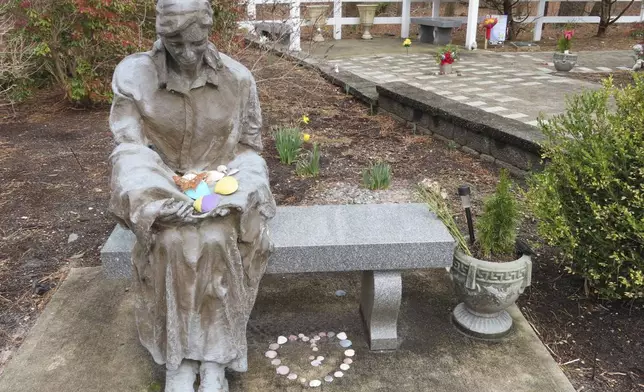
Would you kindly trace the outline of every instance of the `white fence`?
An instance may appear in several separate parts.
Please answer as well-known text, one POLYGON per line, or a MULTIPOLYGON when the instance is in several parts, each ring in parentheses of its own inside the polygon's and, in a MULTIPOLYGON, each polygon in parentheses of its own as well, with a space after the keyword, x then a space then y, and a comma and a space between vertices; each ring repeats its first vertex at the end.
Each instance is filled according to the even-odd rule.
MULTIPOLYGON (((311 3, 322 4, 327 3, 332 4, 332 16, 327 18, 326 25, 333 26, 333 39, 341 39, 343 25, 360 25, 359 17, 342 17, 342 4, 347 3, 365 3, 365 0, 247 0, 247 10, 248 20, 240 23, 244 26, 250 27, 256 19, 257 11, 257 5, 266 4, 274 5, 279 4, 289 5, 290 13, 288 22, 294 30, 291 36, 291 50, 300 50, 299 39, 301 25, 307 25, 311 23, 301 19, 300 10, 301 4, 311 3)), ((534 23, 533 40, 540 42, 544 23, 576 23, 599 23, 600 18, 596 16, 545 16, 545 9, 547 0, 519 0, 528 3, 537 3, 537 12, 535 16, 520 17, 516 18, 524 23, 534 23)), ((401 30, 400 37, 409 38, 410 22, 411 0, 377 0, 378 3, 389 2, 402 2, 402 15, 398 17, 378 17, 374 18, 374 24, 401 24, 401 30)), ((644 0, 637 0, 640 4, 640 16, 623 16, 615 23, 631 23, 644 22, 644 0)), ((462 0, 432 0, 432 17, 439 17, 441 2, 458 2, 462 0)), ((551 1, 554 2, 584 2, 588 4, 588 0, 551 1)), ((620 2, 630 2, 630 0, 616 0, 620 2)), ((285 22, 276 20, 273 22, 285 22)))

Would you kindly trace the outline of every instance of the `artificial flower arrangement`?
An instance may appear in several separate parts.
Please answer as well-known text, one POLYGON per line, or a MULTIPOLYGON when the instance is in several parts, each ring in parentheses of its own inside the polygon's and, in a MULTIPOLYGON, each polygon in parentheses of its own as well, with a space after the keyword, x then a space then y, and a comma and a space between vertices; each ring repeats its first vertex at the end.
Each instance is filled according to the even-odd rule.
POLYGON ((458 54, 457 47, 453 45, 447 45, 439 49, 436 56, 436 60, 440 67, 440 74, 446 74, 451 73, 451 66, 458 58, 458 54))
POLYGON ((489 16, 484 19, 483 24, 484 29, 485 27, 485 37, 484 48, 487 49, 487 46, 488 42, 491 38, 491 31, 494 26, 498 23, 498 18, 497 18, 489 16))
POLYGON ((569 54, 572 44, 572 39, 574 35, 574 30, 570 29, 567 29, 563 31, 563 36, 558 40, 557 45, 558 51, 562 53, 569 54))
POLYGON ((407 51, 407 55, 409 52, 409 47, 411 47, 412 43, 410 39, 408 38, 406 38, 403 42, 403 47, 405 47, 407 51))

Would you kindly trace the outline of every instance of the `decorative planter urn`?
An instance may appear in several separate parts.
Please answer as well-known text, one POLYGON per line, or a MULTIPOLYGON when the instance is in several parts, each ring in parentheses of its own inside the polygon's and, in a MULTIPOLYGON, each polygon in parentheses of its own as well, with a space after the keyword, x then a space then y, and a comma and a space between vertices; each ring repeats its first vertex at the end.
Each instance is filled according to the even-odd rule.
POLYGON ((517 260, 510 262, 491 262, 477 259, 466 255, 457 249, 454 255, 453 265, 450 271, 460 303, 455 308, 452 315, 455 326, 462 332, 472 337, 492 340, 501 338, 509 333, 513 322, 511 317, 505 309, 514 304, 518 297, 531 282, 532 261, 530 255, 524 255, 517 260))
POLYGON ((370 33, 370 29, 373 24, 375 16, 375 12, 378 6, 377 4, 358 4, 357 6, 359 11, 360 21, 363 27, 363 32, 362 39, 369 40, 373 38, 370 33))
POLYGON ((574 67, 576 63, 578 58, 578 54, 562 53, 556 52, 553 56, 553 61, 555 69, 560 72, 569 72, 574 67))
POLYGON ((445 75, 453 73, 452 72, 452 64, 440 64, 439 67, 439 72, 441 75, 445 75))
POLYGON ((306 7, 309 19, 313 25, 315 32, 313 39, 314 42, 323 42, 325 39, 321 33, 322 29, 326 24, 326 13, 328 9, 328 5, 310 5, 306 7))

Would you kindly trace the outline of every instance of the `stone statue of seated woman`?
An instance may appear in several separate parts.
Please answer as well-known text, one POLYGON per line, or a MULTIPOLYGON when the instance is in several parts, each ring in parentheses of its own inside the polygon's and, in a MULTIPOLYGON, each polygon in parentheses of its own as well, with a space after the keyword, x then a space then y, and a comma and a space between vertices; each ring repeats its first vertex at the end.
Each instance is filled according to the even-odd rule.
POLYGON ((193 392, 197 374, 200 378, 199 392, 228 391, 224 370, 247 371, 246 326, 272 246, 268 235, 267 222, 275 213, 275 203, 269 187, 267 166, 258 153, 261 149, 261 114, 254 78, 243 65, 220 53, 208 39, 213 22, 213 14, 209 0, 158 0, 156 27, 159 38, 151 51, 128 56, 116 68, 113 79, 114 98, 110 116, 110 126, 117 144, 111 156, 112 170, 110 211, 136 234, 137 241, 132 255, 137 299, 136 318, 140 340, 156 362, 166 366, 166 392, 193 392), (235 175, 239 186, 237 192, 222 197, 219 206, 208 213, 198 213, 193 207, 193 201, 173 181, 173 176, 216 169, 220 164, 240 171, 235 175))

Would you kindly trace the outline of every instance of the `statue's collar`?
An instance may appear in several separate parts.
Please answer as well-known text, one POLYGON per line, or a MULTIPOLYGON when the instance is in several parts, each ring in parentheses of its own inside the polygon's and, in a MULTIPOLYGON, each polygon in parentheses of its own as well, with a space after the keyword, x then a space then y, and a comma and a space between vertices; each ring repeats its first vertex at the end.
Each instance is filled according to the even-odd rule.
POLYGON ((207 83, 218 87, 218 73, 224 66, 218 51, 214 45, 210 42, 204 57, 205 66, 202 72, 196 80, 189 87, 180 77, 180 76, 167 67, 167 53, 161 40, 157 40, 154 44, 151 56, 157 69, 159 88, 184 93, 188 93, 190 89, 202 87, 207 83))

